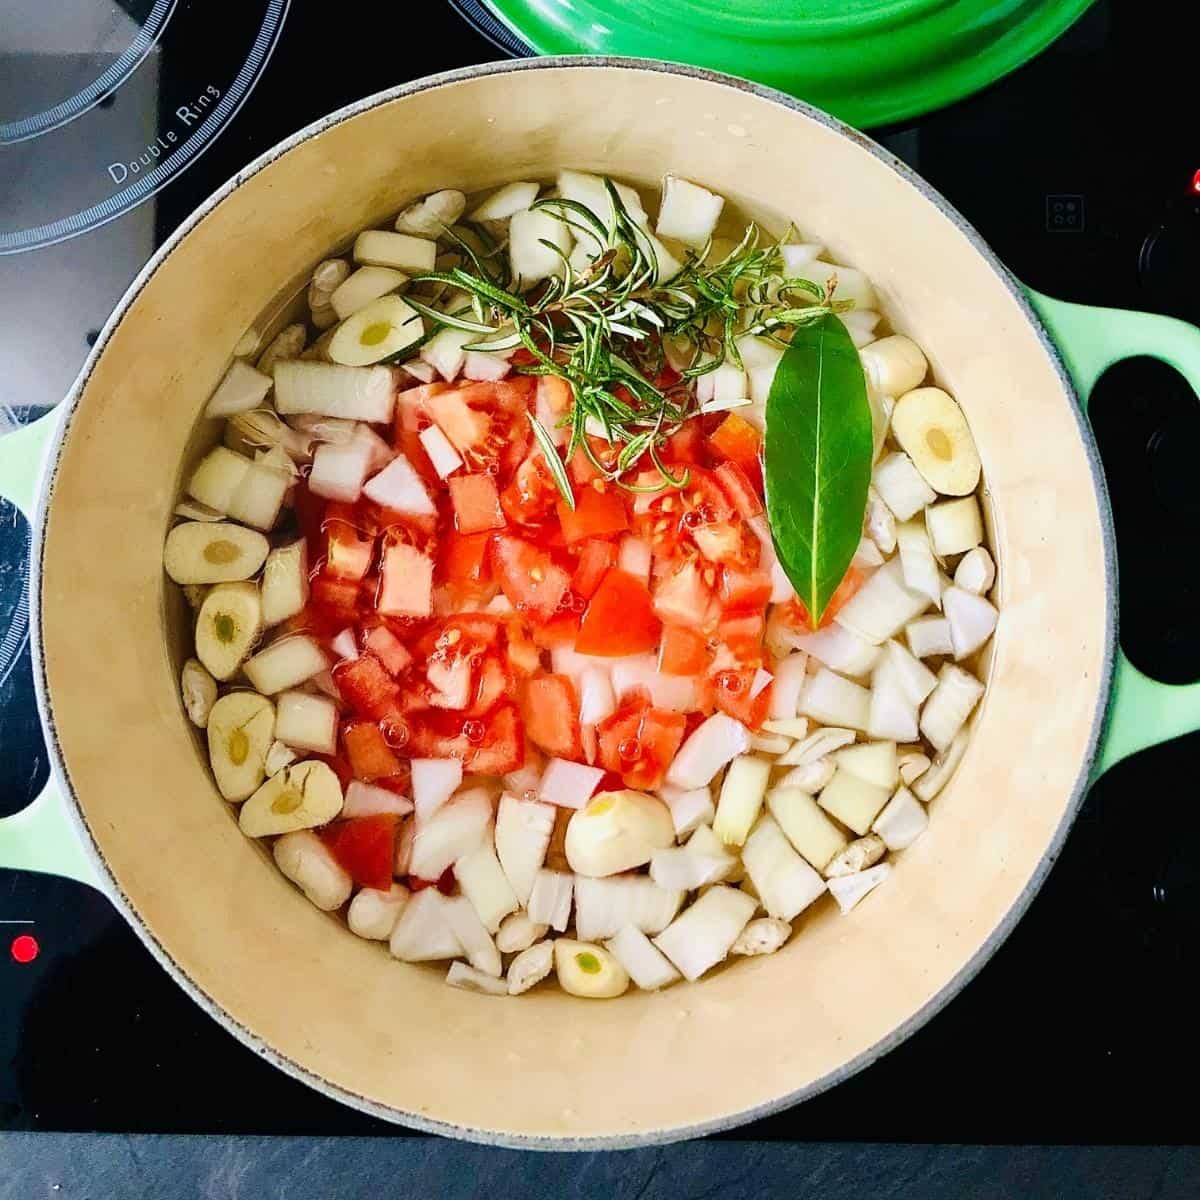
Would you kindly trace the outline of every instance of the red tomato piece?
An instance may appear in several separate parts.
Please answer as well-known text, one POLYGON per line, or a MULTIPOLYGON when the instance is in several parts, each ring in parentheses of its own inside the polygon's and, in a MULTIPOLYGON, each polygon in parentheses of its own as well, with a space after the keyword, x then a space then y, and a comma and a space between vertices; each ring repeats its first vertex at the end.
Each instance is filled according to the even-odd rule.
POLYGON ((398 774, 401 769, 401 763, 386 742, 378 726, 367 722, 352 722, 346 724, 342 731, 342 739, 355 777, 367 782, 380 778, 398 774))
POLYGON ((718 636, 735 655, 743 662, 761 662, 762 654, 761 645, 765 627, 765 615, 761 612, 747 612, 727 613, 720 618, 717 629, 718 636))
POLYGON ((525 733, 516 706, 505 704, 496 708, 489 718, 485 719, 482 737, 477 745, 470 739, 475 730, 468 728, 464 736, 474 748, 469 753, 464 764, 466 770, 474 773, 500 775, 515 771, 523 765, 525 756, 525 733))
POLYGON ((507 522, 500 506, 499 493, 493 478, 487 474, 456 474, 449 478, 448 483, 458 532, 462 534, 473 534, 504 527, 507 522))
POLYGON ((489 533, 464 534, 451 528, 440 543, 437 573, 437 578, 457 588, 475 589, 487 584, 491 578, 487 553, 490 540, 489 533))
POLYGON ((404 389, 398 392, 395 418, 397 434, 403 431, 417 434, 429 424, 431 420, 429 401, 437 395, 450 389, 451 385, 445 382, 438 381, 428 384, 404 389))
POLYGON ((762 610, 769 601, 772 588, 771 580, 767 572, 727 565, 722 572, 721 589, 721 605, 725 612, 752 610, 762 610))
POLYGON ((401 690, 377 657, 367 651, 354 660, 345 660, 333 667, 333 677, 341 695, 348 705, 358 713, 372 720, 379 720, 387 716, 395 709, 401 690))
POLYGON ((683 676, 698 675, 706 670, 712 658, 705 638, 694 630, 678 626, 667 625, 663 628, 659 662, 659 670, 664 674, 683 676))
POLYGON ((333 824, 320 831, 319 836, 335 859, 359 886, 386 891, 391 886, 398 818, 396 814, 388 813, 357 818, 333 824))
POLYGON ((622 707, 597 726, 600 764, 606 769, 619 775, 625 786, 645 790, 659 787, 682 741, 687 723, 684 715, 650 707, 644 699, 639 698, 622 707))
POLYGON ((552 756, 578 760, 584 757, 580 737, 578 700, 571 680, 563 675, 544 675, 525 680, 521 693, 521 709, 527 735, 535 744, 552 756))
POLYGON ((755 696, 750 696, 758 668, 746 668, 738 670, 730 669, 718 672, 713 679, 713 698, 717 708, 753 730, 758 730, 769 712, 771 685, 767 686, 755 696))
POLYGON ((613 568, 607 572, 590 601, 584 614, 576 647, 579 653, 613 657, 639 653, 656 649, 661 632, 661 622, 654 612, 649 591, 643 582, 626 572, 613 568))
POLYGON ((355 581, 338 580, 322 575, 317 577, 311 582, 310 595, 310 602, 327 619, 343 625, 356 620, 358 613, 359 586, 355 581))
POLYGON ((519 612, 537 622, 545 622, 554 616, 569 585, 569 577, 565 570, 555 564, 548 553, 529 542, 512 535, 498 534, 492 540, 492 559, 494 575, 505 595, 519 612))
POLYGON ((396 676, 402 673, 412 662, 412 655, 396 635, 384 625, 378 625, 368 631, 363 639, 366 649, 376 655, 391 675, 396 676))
POLYGON ((571 580, 571 590, 584 599, 590 599, 598 587, 604 575, 617 561, 617 548, 614 543, 598 539, 590 539, 582 546, 576 568, 571 580))
POLYGON ((397 436, 397 448, 410 463, 431 491, 435 493, 446 485, 434 466, 417 432, 402 429, 397 436))
POLYGON ((533 641, 536 646, 548 649, 562 646, 573 647, 578 637, 581 620, 581 612, 571 608, 559 612, 548 621, 533 630, 533 641))
POLYGON ((381 580, 376 607, 381 615, 404 617, 429 617, 432 611, 433 562, 414 547, 401 542, 394 542, 383 550, 381 580))
MULTIPOLYGON (((834 618, 856 593, 868 577, 867 573, 856 567, 851 566, 828 602, 819 627, 824 628, 831 624, 834 618)), ((782 619, 795 628, 810 630, 814 627, 807 608, 797 596, 780 606, 782 619)))
POLYGON ((586 486, 577 490, 575 510, 571 510, 561 498, 557 503, 557 511, 564 538, 568 545, 586 538, 599 537, 622 532, 628 528, 628 518, 624 502, 615 490, 597 491, 594 486, 586 486))
POLYGON ((478 680, 473 701, 464 711, 464 715, 469 717, 485 715, 509 693, 513 684, 512 678, 496 655, 490 654, 484 658, 478 672, 478 680))
POLYGON ((352 506, 338 503, 331 503, 327 506, 322 526, 325 537, 325 573, 338 579, 361 580, 369 572, 374 555, 374 537, 359 528, 359 521, 352 506))
POLYGON ((558 416, 565 415, 573 406, 573 394, 570 386, 565 379, 555 375, 544 375, 537 378, 537 400, 545 405, 548 410, 558 416))
POLYGON ((703 628, 712 621, 714 602, 713 589, 705 579, 705 572, 713 569, 703 567, 693 559, 663 577, 656 586, 653 598, 654 611, 663 621, 696 629, 703 628))
POLYGON ((714 472, 714 477, 736 511, 744 518, 748 518, 759 515, 764 511, 762 499, 744 469, 737 463, 731 460, 719 465, 714 472))
POLYGON ((516 676, 523 677, 533 674, 540 668, 540 650, 531 637, 528 628, 523 620, 517 618, 509 621, 506 652, 508 667, 516 676))
POLYGON ((703 461, 703 432, 699 420, 688 420, 669 436, 661 454, 664 462, 674 464, 690 464, 701 465, 703 461))
POLYGON ((762 442, 760 431, 736 413, 730 412, 708 439, 708 448, 718 458, 729 460, 744 466, 751 464, 758 465, 762 442))
POLYGON ((548 519, 553 512, 559 492, 545 459, 539 450, 528 456, 516 469, 512 482, 507 485, 500 496, 501 507, 509 520, 516 524, 537 524, 548 519))

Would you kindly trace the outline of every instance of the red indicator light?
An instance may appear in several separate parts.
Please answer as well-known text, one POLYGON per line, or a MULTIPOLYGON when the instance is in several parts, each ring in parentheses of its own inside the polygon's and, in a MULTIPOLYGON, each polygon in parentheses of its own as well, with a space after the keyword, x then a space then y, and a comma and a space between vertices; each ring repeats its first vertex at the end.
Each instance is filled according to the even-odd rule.
POLYGON ((24 934, 14 938, 10 947, 11 956, 19 964, 25 965, 33 962, 38 956, 40 949, 38 941, 32 935, 24 934))
POLYGON ((1191 189, 1194 194, 1200 195, 1200 169, 1197 169, 1193 175, 1191 183, 1191 189))

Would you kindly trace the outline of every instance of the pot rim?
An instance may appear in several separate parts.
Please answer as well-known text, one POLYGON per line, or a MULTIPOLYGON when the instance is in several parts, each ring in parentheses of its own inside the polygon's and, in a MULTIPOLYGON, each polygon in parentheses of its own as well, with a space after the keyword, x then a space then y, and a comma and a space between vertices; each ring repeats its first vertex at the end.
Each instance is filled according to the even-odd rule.
POLYGON ((605 56, 548 56, 480 64, 427 76, 373 94, 312 122, 258 156, 212 193, 175 230, 139 272, 108 317, 71 390, 58 407, 62 415, 48 447, 38 491, 31 555, 31 646, 35 691, 53 773, 70 802, 66 807, 86 853, 106 884, 107 895, 152 955, 199 1007, 250 1049, 287 1074, 324 1095, 372 1117, 415 1130, 481 1144, 524 1150, 559 1151, 615 1150, 656 1146, 731 1130, 795 1106, 852 1077, 900 1045, 937 1015, 981 970, 1012 932, 1049 875, 1088 789, 1112 688, 1117 640, 1117 568, 1112 513, 1098 449, 1064 360, 1018 282, 982 237, 948 201, 909 166, 871 138, 830 115, 780 91, 716 71, 658 60, 605 56), (44 529, 68 429, 97 362, 125 314, 164 262, 210 212, 256 174, 297 146, 352 118, 392 101, 462 81, 513 72, 563 68, 585 70, 616 68, 685 76, 753 95, 795 111, 849 140, 896 173, 949 220, 991 268, 1036 333, 1068 399, 1074 399, 1073 412, 1099 504, 1104 545, 1106 612, 1103 669, 1087 745, 1064 815, 1021 894, 971 958, 925 1005, 867 1050, 809 1084, 757 1106, 708 1121, 640 1133, 603 1136, 561 1137, 508 1134, 444 1122, 380 1103, 327 1080, 279 1052, 222 1007, 182 970, 137 912, 93 838, 64 759, 49 693, 41 631, 44 529))

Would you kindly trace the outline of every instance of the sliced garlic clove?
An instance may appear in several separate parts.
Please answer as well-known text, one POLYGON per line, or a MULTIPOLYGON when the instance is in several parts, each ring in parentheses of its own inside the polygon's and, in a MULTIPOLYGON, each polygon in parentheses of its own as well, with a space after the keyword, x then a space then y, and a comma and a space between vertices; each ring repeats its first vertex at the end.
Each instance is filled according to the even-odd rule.
POLYGON ((395 883, 386 891, 365 887, 355 895, 347 913, 347 923, 352 932, 362 938, 371 940, 388 941, 409 899, 409 889, 395 883))
POLYGON ((981 472, 980 458, 965 417, 957 402, 947 392, 935 387, 921 387, 901 395, 892 414, 892 432, 899 445, 909 456, 927 483, 940 495, 963 496, 975 491, 981 472))
POLYGON ((208 717, 207 732, 210 762, 218 788, 225 799, 232 802, 240 802, 253 794, 265 778, 265 760, 273 738, 275 715, 274 708, 270 701, 254 692, 240 691, 230 693, 215 702, 208 717))
POLYGON ((263 783, 245 803, 239 813, 239 826, 248 837, 260 837, 283 834, 324 825, 335 818, 341 810, 343 802, 341 785, 336 775, 328 765, 319 761, 307 760, 286 768, 263 783))
POLYGON ((207 726, 211 711, 217 699, 218 691, 216 682, 202 664, 197 659, 188 659, 183 666, 181 674, 181 693, 186 712, 193 724, 202 729, 207 726))
POLYGON ((565 853, 571 869, 581 875, 595 877, 607 876, 646 864, 656 850, 675 845, 675 833, 670 811, 657 797, 627 789, 598 794, 584 807, 571 816, 565 837, 565 853))
POLYGON ((853 841, 832 859, 824 869, 824 873, 827 879, 839 878, 862 871, 872 866, 882 858, 886 850, 886 846, 882 837, 874 833, 870 833, 853 841))
POLYGON ((362 367, 374 364, 403 350, 423 337, 424 327, 420 314, 398 295, 384 295, 360 308, 340 325, 329 345, 329 356, 333 362, 348 366, 362 367))
POLYGON ((452 226, 461 218, 466 206, 466 196, 460 190, 446 189, 431 194, 405 208, 396 219, 395 228, 397 232, 418 236, 435 238, 442 235, 445 227, 452 226))
POLYGON ((548 925, 535 922, 524 911, 512 913, 503 919, 495 937, 496 948, 503 953, 521 953, 545 936, 548 925))
POLYGON ((627 990, 630 981, 627 973, 610 952, 596 944, 561 938, 554 942, 554 964, 560 986, 569 994, 584 998, 611 998, 621 995, 627 990))
POLYGON ((229 680, 249 656, 261 630, 261 606, 257 584, 240 582, 220 584, 208 593, 198 614, 195 638, 196 657, 217 680, 229 680))
POLYGON ((775 918, 758 918, 748 923, 733 944, 730 953, 734 955, 747 956, 754 956, 774 953, 785 944, 792 932, 792 926, 786 921, 775 918))
POLYGON ((168 535, 164 550, 164 568, 171 579, 178 584, 211 584, 246 580, 256 573, 263 564, 270 548, 267 539, 260 533, 229 522, 202 519, 185 522, 173 528, 168 535))
POLYGON ((529 990, 549 976, 554 964, 554 941, 544 940, 528 947, 517 955, 509 966, 507 974, 507 990, 510 995, 519 995, 529 990))

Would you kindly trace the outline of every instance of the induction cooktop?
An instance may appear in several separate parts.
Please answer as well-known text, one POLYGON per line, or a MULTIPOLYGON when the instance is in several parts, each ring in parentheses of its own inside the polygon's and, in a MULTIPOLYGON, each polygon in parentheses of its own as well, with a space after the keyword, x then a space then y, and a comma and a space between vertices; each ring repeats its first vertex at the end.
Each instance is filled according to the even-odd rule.
MULTIPOLYGON (((60 401, 117 297, 155 248, 212 189, 280 138, 341 105, 416 76, 522 52, 471 25, 471 3, 338 9, 314 0, 0 0, 0 434, 60 401)), ((729 1135, 736 1138, 955 1142, 1192 1141, 1195 1116, 1162 1081, 1200 1069, 1191 990, 1200 920, 1200 737, 1193 735, 1125 761, 1095 786, 1044 888, 1012 937, 964 992, 905 1045, 829 1094, 729 1135)), ((1102 0, 1048 52, 986 92, 907 127, 871 131, 958 206, 1026 284, 1068 300, 1149 309, 1200 322, 1200 154, 1193 50, 1165 0, 1102 0)), ((0 870, 0 1129, 347 1134, 395 1132, 286 1078, 233 1039, 179 991, 103 897, 80 883, 0 870)), ((1142 359, 1112 369, 1096 391, 1091 409, 1114 506, 1120 557, 1123 646, 1141 669, 1172 682, 1200 680, 1200 497, 1192 476, 1200 406, 1171 368, 1142 359)), ((33 703, 25 587, 28 529, 13 508, 0 505, 0 816, 20 810, 43 785, 47 763, 33 703)))

